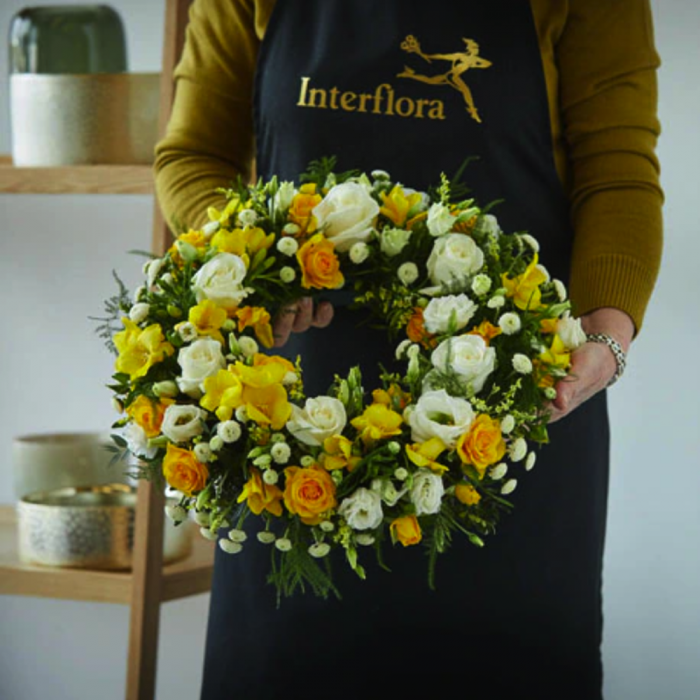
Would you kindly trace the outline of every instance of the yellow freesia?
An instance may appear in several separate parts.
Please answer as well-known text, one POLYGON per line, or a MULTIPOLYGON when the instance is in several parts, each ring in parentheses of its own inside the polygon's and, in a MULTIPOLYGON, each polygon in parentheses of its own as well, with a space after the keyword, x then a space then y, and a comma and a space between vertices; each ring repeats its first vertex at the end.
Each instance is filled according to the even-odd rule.
POLYGON ((283 492, 275 485, 266 484, 261 477, 260 471, 256 469, 251 469, 251 474, 249 479, 244 486, 242 491, 238 499, 238 503, 245 501, 252 512, 256 515, 260 515, 264 509, 278 517, 282 515, 283 510, 282 506, 283 492))
POLYGON ((132 380, 145 376, 150 368, 175 352, 173 346, 165 340, 160 324, 154 324, 142 329, 127 318, 122 318, 125 330, 114 335, 113 341, 119 354, 115 364, 116 371, 128 374, 132 380))
POLYGON ((228 370, 219 370, 215 375, 208 377, 204 380, 204 395, 200 400, 200 406, 211 412, 215 412, 220 421, 230 420, 234 410, 243 404, 243 384, 240 377, 235 373, 228 370))
POLYGON ((248 327, 252 327, 258 340, 267 348, 271 348, 274 344, 274 340, 270 314, 266 309, 259 307, 246 306, 236 310, 235 315, 238 320, 238 331, 241 332, 248 327))
POLYGON ((547 276, 538 266, 538 256, 535 254, 532 261, 521 275, 514 278, 509 278, 507 274, 502 274, 502 283, 506 291, 507 296, 513 298, 515 305, 521 310, 538 308, 541 304, 541 293, 539 286, 547 280, 547 276))
POLYGON ((315 232, 317 227, 317 221, 312 211, 323 199, 321 195, 316 193, 316 185, 313 183, 308 183, 301 186, 298 193, 293 198, 290 207, 288 215, 291 222, 299 226, 300 230, 299 237, 309 235, 315 232))
POLYGON ((242 397, 248 418, 259 424, 270 425, 273 430, 281 430, 291 415, 291 405, 288 401, 287 392, 281 384, 271 384, 263 387, 244 386, 242 397))
POLYGON ((242 257, 244 255, 252 256, 263 248, 268 249, 273 245, 275 238, 275 233, 266 234, 263 229, 256 227, 247 227, 244 229, 236 228, 232 230, 225 229, 221 229, 211 238, 211 246, 215 248, 220 252, 224 252, 234 254, 242 257))
POLYGON ((320 457, 320 463, 326 470, 330 471, 347 467, 348 471, 352 471, 361 460, 361 457, 352 455, 352 441, 341 435, 335 435, 325 439, 323 445, 323 452, 320 457))
POLYGON ((455 489, 455 497, 462 503, 469 506, 478 504, 482 498, 478 491, 470 484, 458 484, 455 489))
POLYGON ((401 415, 389 409, 386 405, 378 403, 373 403, 364 410, 363 414, 352 420, 351 424, 360 432, 360 436, 364 443, 368 443, 388 437, 400 434, 403 420, 401 415))
POLYGON ((570 354, 559 335, 554 334, 550 347, 540 354, 541 361, 551 366, 563 369, 567 369, 570 364, 570 354))
POLYGON ((210 300, 207 299, 190 309, 188 317, 189 322, 195 326, 200 335, 209 336, 223 344, 224 340, 220 330, 227 319, 227 311, 210 300))
POLYGON ((421 195, 418 193, 414 193, 407 196, 400 185, 395 185, 389 193, 381 192, 380 195, 383 205, 380 209, 380 213, 392 221, 396 226, 401 227, 406 223, 409 211, 421 201, 421 195))
POLYGON ((283 363, 273 362, 251 366, 246 365, 241 362, 236 362, 231 371, 235 372, 246 386, 259 388, 282 382, 288 370, 283 363))
POLYGON ((447 467, 435 461, 446 448, 446 446, 439 437, 435 436, 422 443, 416 443, 412 445, 406 445, 406 452, 408 457, 412 463, 419 467, 428 468, 437 473, 441 474, 449 470, 447 467))
POLYGON ((488 321, 483 321, 483 322, 468 332, 468 335, 478 335, 483 338, 486 344, 489 345, 491 340, 501 334, 502 332, 501 328, 492 324, 488 321))

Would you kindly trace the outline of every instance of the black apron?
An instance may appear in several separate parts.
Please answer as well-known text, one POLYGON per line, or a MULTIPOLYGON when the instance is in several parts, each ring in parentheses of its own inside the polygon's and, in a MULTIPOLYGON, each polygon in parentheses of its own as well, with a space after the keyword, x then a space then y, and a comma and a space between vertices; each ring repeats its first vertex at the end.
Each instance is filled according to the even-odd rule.
MULTIPOLYGON (((421 546, 387 551, 390 574, 373 564, 370 550, 362 560, 369 577, 362 583, 340 559, 333 569, 344 599, 322 601, 309 594, 285 600, 277 610, 274 588, 264 582, 271 561, 269 549, 251 537, 240 555, 216 554, 202 689, 202 700, 323 697, 339 698, 445 696, 453 692, 480 698, 508 692, 511 698, 601 698, 601 580, 608 481, 608 425, 604 392, 550 429, 551 443, 542 449, 533 472, 513 467, 520 484, 511 498, 516 506, 481 550, 459 537, 438 562, 435 592, 427 586, 427 559, 421 546)), ((459 3, 416 0, 280 0, 275 7, 257 62, 255 106, 258 173, 295 180, 310 160, 336 154, 339 169, 384 169, 407 186, 422 190, 438 180, 440 171, 452 176, 466 157, 479 156, 466 168, 465 179, 480 204, 503 198, 495 212, 504 231, 530 231, 542 244, 541 260, 555 277, 567 281, 572 238, 567 202, 555 170, 546 90, 536 31, 529 3, 516 0, 459 3)), ((377 365, 392 363, 394 343, 365 323, 363 313, 347 309, 340 294, 332 326, 293 336, 283 354, 302 357, 308 396, 325 392, 335 375, 360 363, 368 391, 377 386, 377 365)))

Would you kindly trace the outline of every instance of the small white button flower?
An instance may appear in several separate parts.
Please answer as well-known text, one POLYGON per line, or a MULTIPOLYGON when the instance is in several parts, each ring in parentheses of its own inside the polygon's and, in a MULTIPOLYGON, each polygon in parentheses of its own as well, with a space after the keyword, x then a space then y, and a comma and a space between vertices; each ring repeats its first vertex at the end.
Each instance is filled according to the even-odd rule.
POLYGON ((556 399, 557 395, 557 390, 553 387, 547 387, 544 389, 544 393, 545 397, 549 400, 553 400, 556 399))
POLYGON ((405 481, 408 477, 409 473, 408 472, 405 468, 401 467, 398 467, 394 472, 394 477, 399 481, 405 481))
POLYGON ((150 311, 150 304, 141 302, 133 305, 129 312, 129 318, 133 323, 138 324, 145 320, 147 318, 150 311))
POLYGON ((242 423, 246 423, 248 419, 246 408, 245 406, 240 406, 235 410, 235 414, 236 420, 242 423))
POLYGON ((539 242, 532 236, 528 234, 522 234, 519 238, 535 252, 539 252, 540 248, 539 242))
POLYGON ((215 435, 209 442, 210 449, 214 452, 218 452, 223 448, 224 444, 223 439, 219 435, 215 435))
POLYGON ((503 333, 507 335, 512 335, 518 332, 521 328, 521 321, 519 315, 513 312, 509 312, 502 315, 498 320, 498 324, 503 333))
POLYGON ((525 456, 527 452, 527 444, 524 438, 520 437, 515 440, 510 447, 509 454, 511 461, 518 462, 522 460, 525 456))
POLYGON ((503 486, 500 491, 502 495, 507 495, 513 492, 517 485, 517 479, 509 479, 503 486))
POLYGON ((183 506, 179 504, 173 505, 167 505, 165 509, 166 514, 173 522, 177 523, 182 522, 187 519, 187 510, 183 506))
POLYGON ((333 522, 326 520, 319 522, 319 526, 322 531, 329 533, 327 532, 332 532, 335 530, 335 526, 333 522))
POLYGON ((412 262, 406 262, 400 266, 397 273, 400 280, 404 285, 408 286, 417 280, 419 274, 417 266, 412 262))
POLYGON ((525 467, 526 471, 531 471, 534 466, 536 462, 536 455, 534 452, 530 452, 527 456, 525 463, 525 467))
POLYGON ((210 447, 208 443, 204 442, 199 442, 194 448, 194 454, 197 460, 202 463, 206 463, 212 461, 213 454, 210 447))
POLYGON ((206 527, 201 527, 200 530, 201 535, 206 539, 212 541, 217 541, 217 533, 206 527))
POLYGON ((481 273, 476 275, 472 282, 471 288, 474 294, 478 296, 483 296, 489 292, 492 286, 492 282, 490 278, 486 275, 481 273))
POLYGON ((517 373, 524 374, 530 374, 533 368, 531 360, 525 355, 520 353, 516 353, 512 359, 512 364, 517 373))
POLYGON ((254 210, 250 209, 243 209, 238 215, 238 222, 240 226, 244 227, 253 227, 258 219, 258 215, 254 210))
POLYGON ((278 483, 279 479, 279 475, 277 471, 273 469, 267 468, 263 473, 263 480, 266 484, 271 485, 278 483))
POLYGON ((310 546, 308 549, 309 554, 315 558, 322 558, 328 555, 331 548, 329 544, 325 543, 317 543, 310 546))
POLYGON ((310 467, 315 464, 315 459, 310 455, 303 455, 300 461, 301 462, 301 466, 306 468, 310 467))
POLYGON ((277 250, 282 254, 290 257, 296 254, 298 249, 298 245, 297 241, 293 237, 285 236, 278 239, 276 246, 277 250))
POLYGON ((285 442, 277 442, 272 447, 270 453, 273 460, 278 464, 286 464, 290 458, 291 454, 291 447, 285 442))
POLYGON ((270 544, 275 542, 276 538, 275 534, 269 531, 261 531, 257 533, 257 537, 258 541, 264 544, 270 544))
POLYGON ((292 548, 292 542, 287 538, 283 537, 276 540, 275 545, 278 550, 284 552, 289 552, 292 548))
POLYGON ((499 480, 503 478, 506 474, 508 470, 508 466, 504 463, 500 463, 490 469, 490 474, 491 478, 495 480, 499 480))
POLYGON ((496 295, 490 299, 487 303, 487 307, 492 309, 496 309, 500 308, 505 305, 506 301, 505 297, 501 295, 496 295))
POLYGON ((219 541, 219 547, 225 552, 229 554, 237 554, 241 552, 243 548, 242 544, 238 542, 233 542, 229 540, 221 539, 219 541))
POLYGON ((552 282, 556 293, 560 302, 566 301, 567 297, 567 291, 565 286, 559 279, 554 279, 552 282))
POLYGON ((195 522, 201 526, 208 526, 210 523, 210 514, 207 512, 202 511, 194 513, 194 518, 195 522))
POLYGON ((361 264, 368 259, 370 252, 370 247, 363 241, 358 241, 351 246, 349 253, 350 260, 355 264, 361 264))
POLYGON ((225 444, 232 443, 237 441, 241 436, 242 431, 240 425, 236 421, 228 420, 218 424, 216 428, 217 436, 221 438, 225 444))
POLYGON ((369 546, 373 545, 376 540, 374 536, 368 533, 360 533, 356 536, 355 540, 358 545, 365 546, 369 546))
POLYGON ((289 236, 293 236, 299 233, 301 229, 297 224, 293 223, 287 223, 283 228, 283 233, 289 236))
POLYGON ((511 415, 506 415, 501 422, 501 432, 505 435, 509 434, 514 429, 515 425, 515 418, 511 415))
POLYGON ((296 272, 293 268, 289 266, 285 266, 280 270, 279 274, 281 281, 287 284, 293 282, 296 277, 296 272))
POLYGON ((259 346, 257 342, 252 338, 248 336, 243 336, 238 339, 238 343, 242 354, 246 357, 251 357, 259 352, 259 346))
POLYGON ((229 530, 228 537, 232 542, 241 543, 245 542, 247 539, 247 534, 242 530, 234 528, 234 529, 229 530))

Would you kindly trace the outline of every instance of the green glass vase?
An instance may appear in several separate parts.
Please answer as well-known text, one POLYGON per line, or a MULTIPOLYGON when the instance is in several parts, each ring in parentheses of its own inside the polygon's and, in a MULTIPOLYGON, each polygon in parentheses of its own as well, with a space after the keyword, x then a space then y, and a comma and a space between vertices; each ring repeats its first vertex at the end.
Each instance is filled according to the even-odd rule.
POLYGON ((127 71, 127 60, 124 27, 120 17, 114 9, 105 5, 68 5, 24 8, 15 15, 10 23, 9 40, 9 69, 11 74, 33 73, 38 74, 72 74, 121 73, 127 71))

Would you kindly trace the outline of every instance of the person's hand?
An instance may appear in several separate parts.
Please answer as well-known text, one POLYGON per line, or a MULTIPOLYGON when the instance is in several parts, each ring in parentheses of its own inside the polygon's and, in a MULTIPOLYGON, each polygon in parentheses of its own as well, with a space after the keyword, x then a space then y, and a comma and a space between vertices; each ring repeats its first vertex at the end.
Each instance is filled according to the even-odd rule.
POLYGON ((322 302, 315 309, 311 297, 305 297, 295 303, 282 308, 273 323, 273 331, 275 340, 274 347, 283 347, 292 332, 298 333, 306 331, 311 327, 317 327, 322 328, 327 326, 331 323, 334 311, 331 302, 322 302))
MULTIPOLYGON (((568 376, 556 384, 557 396, 547 408, 551 412, 550 423, 562 419, 605 387, 614 375, 617 367, 614 356, 610 348, 600 343, 587 342, 571 354, 572 365, 568 376)), ((610 335, 621 344, 623 350, 627 353, 635 331, 633 320, 625 312, 612 308, 600 308, 581 317, 582 328, 587 334, 596 333, 605 333, 610 335)))

